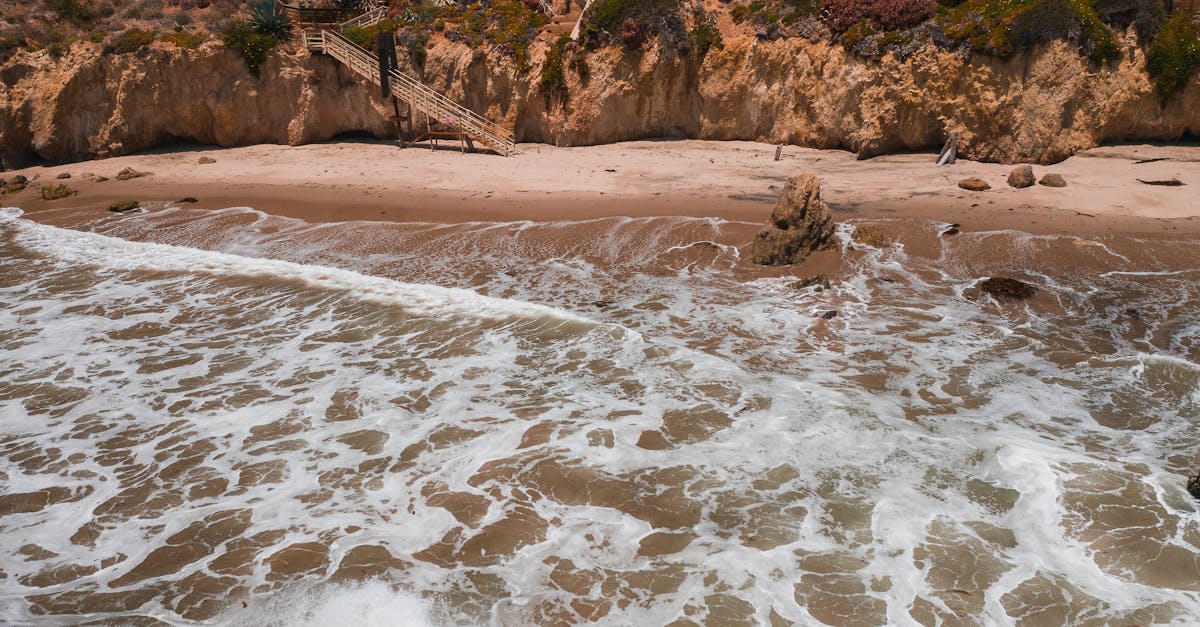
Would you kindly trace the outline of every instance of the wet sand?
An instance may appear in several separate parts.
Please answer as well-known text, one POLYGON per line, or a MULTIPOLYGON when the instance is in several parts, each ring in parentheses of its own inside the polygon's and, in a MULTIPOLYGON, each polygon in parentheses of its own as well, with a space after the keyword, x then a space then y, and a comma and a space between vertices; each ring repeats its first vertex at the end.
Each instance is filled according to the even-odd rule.
POLYGON ((1093 149, 1053 166, 1034 166, 1036 176, 1058 172, 1069 182, 1066 188, 1035 187, 1019 190, 1005 184, 1011 166, 960 161, 954 166, 936 168, 932 154, 903 154, 858 161, 851 152, 785 147, 782 161, 774 161, 775 146, 751 142, 641 141, 573 149, 523 144, 521 155, 511 158, 419 148, 402 149, 388 142, 329 143, 297 147, 266 145, 223 150, 190 148, 4 173, 38 177, 28 190, 0 198, 1 204, 21 207, 38 220, 60 224, 72 224, 118 200, 135 199, 154 207, 191 197, 201 209, 249 206, 269 213, 319 222, 378 220, 439 223, 582 220, 614 216, 674 216, 713 217, 754 222, 764 220, 787 177, 799 171, 815 172, 822 179, 824 196, 838 219, 918 218, 960 223, 964 231, 1015 229, 1033 233, 1154 233, 1180 235, 1200 233, 1200 205, 1195 190, 1200 183, 1200 146, 1122 146, 1093 149), (42 201, 38 185, 63 182, 80 191, 74 198, 42 201), (962 190, 956 184, 967 177, 984 178, 993 188, 985 193, 962 190), (126 167, 153 173, 145 178, 115 181, 115 173, 126 167), (1180 187, 1150 186, 1137 180, 1181 180, 1180 187), (112 178, 98 184, 81 179, 85 171, 112 178), (68 181, 54 180, 63 171, 73 175, 68 181), (212 157, 216 163, 200 165, 199 157, 212 157))

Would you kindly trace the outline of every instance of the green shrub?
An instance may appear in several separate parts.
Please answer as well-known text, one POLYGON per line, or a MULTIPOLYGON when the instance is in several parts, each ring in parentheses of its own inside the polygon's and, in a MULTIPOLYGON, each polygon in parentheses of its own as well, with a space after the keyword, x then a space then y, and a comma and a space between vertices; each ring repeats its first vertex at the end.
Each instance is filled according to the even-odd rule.
POLYGON ((397 43, 398 49, 402 49, 406 51, 412 64, 417 67, 423 67, 427 57, 427 50, 429 35, 421 31, 402 31, 397 34, 397 43))
POLYGON ((65 55, 73 44, 79 40, 73 36, 63 36, 58 32, 51 41, 47 42, 44 49, 52 58, 59 58, 65 55))
POLYGON ((525 72, 528 68, 528 48, 537 32, 546 22, 545 14, 532 10, 519 0, 505 0, 493 3, 491 25, 487 31, 488 39, 514 56, 517 72, 525 72))
POLYGON ((224 45, 240 53, 245 61, 249 70, 254 76, 258 77, 261 65, 266 59, 267 53, 279 42, 276 38, 268 34, 257 32, 248 22, 237 22, 223 36, 224 45))
POLYGON ((350 27, 342 31, 342 35, 355 44, 364 48, 371 49, 374 45, 376 41, 377 35, 365 28, 359 27, 350 27))
POLYGON ((606 44, 624 43, 627 47, 634 47, 633 43, 646 36, 657 36, 669 44, 677 44, 686 37, 686 30, 680 12, 680 0, 596 0, 580 18, 581 41, 590 48, 606 44))
POLYGON ((864 40, 876 34, 876 30, 868 19, 861 19, 850 27, 843 33, 842 38, 843 45, 848 48, 852 48, 864 40))
POLYGON ((1094 0, 967 0, 957 6, 940 10, 937 20, 946 35, 978 52, 1004 57, 1036 45, 1056 40, 1077 41, 1081 52, 1095 62, 1106 62, 1120 57, 1120 50, 1115 36, 1104 24, 1095 9, 1094 0))
POLYGON ((1180 13, 1164 23, 1147 55, 1147 71, 1154 80, 1158 93, 1164 102, 1185 87, 1200 67, 1200 26, 1187 13, 1180 13))
POLYGON ((783 27, 789 27, 805 18, 818 16, 821 8, 819 0, 753 0, 744 1, 734 6, 730 12, 731 17, 735 23, 749 23, 761 29, 774 24, 783 27))
POLYGON ((156 34, 150 31, 133 28, 131 28, 111 38, 108 44, 105 48, 105 53, 116 54, 123 54, 133 52, 142 48, 153 42, 156 38, 156 34))
POLYGON ((1166 19, 1166 13, 1163 3, 1159 0, 1095 0, 1095 10, 1104 22, 1123 30, 1132 24, 1141 38, 1146 41, 1151 40, 1157 33, 1166 19))
POLYGON ((291 36, 292 26, 290 19, 273 0, 260 0, 250 9, 250 25, 257 33, 270 36, 276 40, 286 40, 291 36))
POLYGON ((5 60, 15 51, 21 46, 21 42, 14 38, 8 38, 0 36, 0 62, 5 60))
POLYGON ((87 21, 93 18, 91 11, 77 0, 46 0, 47 8, 62 19, 81 21, 87 21))
POLYGON ((542 66, 539 84, 539 91, 548 98, 557 97, 561 101, 565 101, 568 95, 564 59, 565 50, 571 39, 569 34, 564 34, 558 38, 547 52, 542 66))
POLYGON ((177 32, 162 36, 161 39, 180 48, 191 49, 196 49, 207 40, 207 35, 200 33, 177 32))
POLYGON ((698 21, 693 28, 690 36, 697 55, 702 60, 712 48, 720 49, 724 48, 724 43, 721 34, 716 25, 715 20, 711 19, 698 21))

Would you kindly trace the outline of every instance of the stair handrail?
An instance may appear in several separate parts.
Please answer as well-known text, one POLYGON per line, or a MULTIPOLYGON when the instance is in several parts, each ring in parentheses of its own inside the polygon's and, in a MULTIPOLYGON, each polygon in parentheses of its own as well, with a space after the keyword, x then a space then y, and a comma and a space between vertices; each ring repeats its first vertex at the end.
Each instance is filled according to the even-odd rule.
POLYGON ((380 6, 363 14, 346 21, 338 25, 338 30, 343 31, 352 27, 366 28, 374 25, 381 21, 386 17, 388 10, 387 6, 380 6))
MULTIPOLYGON (((389 73, 393 92, 400 92, 397 96, 402 99, 421 102, 429 114, 441 121, 447 122, 468 130, 474 130, 482 139, 509 154, 516 153, 516 144, 511 132, 408 75, 392 69, 389 73)), ((378 84, 380 79, 378 61, 370 52, 336 32, 322 28, 319 39, 321 51, 337 57, 354 71, 378 84)), ((312 33, 305 32, 306 44, 311 48, 315 40, 312 33)))

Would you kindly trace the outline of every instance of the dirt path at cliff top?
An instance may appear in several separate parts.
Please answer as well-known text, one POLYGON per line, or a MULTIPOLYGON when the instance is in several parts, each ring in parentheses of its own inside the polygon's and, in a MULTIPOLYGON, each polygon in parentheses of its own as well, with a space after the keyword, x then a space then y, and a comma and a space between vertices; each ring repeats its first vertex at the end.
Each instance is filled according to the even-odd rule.
POLYGON ((893 155, 860 162, 849 152, 785 147, 782 161, 774 161, 775 146, 750 142, 688 141, 644 141, 576 148, 524 145, 522 155, 512 158, 417 148, 401 149, 387 142, 330 143, 295 147, 265 145, 223 150, 178 150, 9 172, 38 178, 29 190, 2 197, 0 204, 22 207, 39 220, 68 224, 82 211, 95 212, 116 200, 136 199, 151 207, 193 196, 204 209, 243 206, 314 221, 375 220, 446 222, 587 219, 606 216, 687 215, 754 221, 764 220, 787 176, 800 171, 814 172, 823 180, 823 194, 839 218, 919 218, 961 223, 965 231, 1010 228, 1043 233, 1150 232, 1200 233, 1200 146, 1126 146, 1097 148, 1052 166, 1035 166, 1035 174, 1060 173, 1069 187, 1013 189, 1005 183, 1012 166, 961 161, 950 167, 936 167, 930 154, 893 155), (64 182, 79 190, 77 197, 43 202, 37 185, 64 182), (80 175, 87 171, 111 178, 125 166, 154 174, 129 181, 86 182, 80 175), (979 176, 993 186, 989 192, 970 192, 957 188, 958 180, 979 176), (1137 181, 1174 179, 1185 184, 1178 187, 1150 186, 1137 181), (53 180, 64 171, 74 175, 67 181, 53 180), (216 159, 215 164, 197 164, 201 156, 216 159))

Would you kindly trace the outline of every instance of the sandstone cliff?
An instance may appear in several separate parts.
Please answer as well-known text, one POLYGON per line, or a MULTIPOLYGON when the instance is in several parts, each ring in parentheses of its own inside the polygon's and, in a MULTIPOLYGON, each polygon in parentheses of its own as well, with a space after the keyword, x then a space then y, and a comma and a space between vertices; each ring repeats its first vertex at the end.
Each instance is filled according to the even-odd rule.
MULTIPOLYGON (((901 62, 889 56, 880 62, 857 59, 839 46, 791 39, 766 42, 747 37, 731 39, 703 59, 651 50, 635 53, 610 48, 589 54, 587 81, 568 69, 566 99, 550 98, 539 92, 537 67, 543 52, 535 52, 532 71, 519 75, 508 58, 440 40, 430 48, 424 67, 407 69, 465 104, 515 128, 518 141, 576 145, 665 136, 711 139, 745 139, 852 150, 866 157, 897 151, 936 148, 952 130, 960 132, 962 156, 976 160, 1052 162, 1104 142, 1171 140, 1200 133, 1200 78, 1162 107, 1144 70, 1144 56, 1129 34, 1121 62, 1093 67, 1066 43, 1050 45, 1005 61, 976 56, 968 59, 930 48, 901 62)), ((39 159, 59 162, 130 153, 179 139, 228 146, 262 143, 301 144, 356 130, 387 138, 394 135, 389 108, 371 88, 328 59, 292 49, 273 53, 258 79, 250 75, 237 55, 212 42, 197 50, 157 48, 131 55, 100 56, 96 48, 82 43, 61 59, 21 53, 0 70, 0 164, 9 169, 39 159)))

